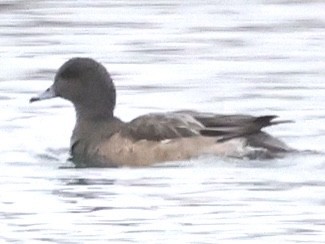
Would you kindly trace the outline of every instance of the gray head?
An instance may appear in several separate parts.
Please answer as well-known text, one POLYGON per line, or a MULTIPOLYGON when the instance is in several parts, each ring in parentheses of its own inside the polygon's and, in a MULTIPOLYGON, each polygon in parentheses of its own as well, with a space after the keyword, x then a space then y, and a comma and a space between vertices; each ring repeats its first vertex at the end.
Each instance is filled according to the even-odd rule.
POLYGON ((72 102, 75 107, 77 113, 77 117, 83 119, 88 119, 104 117, 105 118, 112 117, 116 101, 116 93, 114 84, 106 68, 101 64, 90 58, 72 58, 61 66, 55 75, 54 84, 38 96, 30 99, 30 102, 33 102, 58 97, 66 99, 72 102))

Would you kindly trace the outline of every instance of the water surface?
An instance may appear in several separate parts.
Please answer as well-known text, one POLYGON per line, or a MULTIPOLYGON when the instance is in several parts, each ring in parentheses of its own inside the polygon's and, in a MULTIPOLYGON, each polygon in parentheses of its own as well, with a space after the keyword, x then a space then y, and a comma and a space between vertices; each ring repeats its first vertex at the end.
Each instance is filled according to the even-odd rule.
POLYGON ((258 0, 252 1, 133 1, 129 0, 115 1, 17 1, 0 2, 0 110, 0 221, 0 240, 4 243, 167 243, 171 242, 186 243, 323 243, 325 239, 325 162, 324 155, 325 133, 325 82, 325 31, 324 2, 315 0, 305 1, 258 0), (311 151, 269 161, 250 161, 208 157, 138 169, 74 169, 68 159, 69 140, 75 117, 71 103, 57 99, 31 105, 27 102, 31 96, 47 88, 52 82, 55 71, 65 60, 76 56, 91 57, 103 63, 110 70, 117 87, 118 97, 116 115, 127 121, 143 113, 187 108, 221 113, 278 114, 281 118, 295 120, 294 124, 284 124, 266 130, 298 149, 311 151))

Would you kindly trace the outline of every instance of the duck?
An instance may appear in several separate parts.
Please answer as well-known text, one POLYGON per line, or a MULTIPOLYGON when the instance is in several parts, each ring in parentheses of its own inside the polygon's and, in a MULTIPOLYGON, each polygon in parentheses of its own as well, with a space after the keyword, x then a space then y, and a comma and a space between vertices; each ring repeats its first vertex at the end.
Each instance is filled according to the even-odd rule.
POLYGON ((58 97, 68 100, 73 104, 76 114, 76 121, 70 141, 70 153, 72 162, 79 167, 144 167, 166 162, 188 160, 206 155, 213 155, 224 158, 253 159, 266 159, 281 157, 285 154, 294 150, 281 140, 263 131, 265 127, 291 122, 287 120, 280 120, 274 115, 255 116, 243 114, 222 114, 189 110, 180 110, 162 113, 162 112, 145 114, 126 122, 113 115, 116 103, 116 89, 110 74, 103 64, 91 58, 81 57, 76 57, 68 60, 59 68, 55 75, 53 84, 43 92, 31 98, 30 103, 58 97))

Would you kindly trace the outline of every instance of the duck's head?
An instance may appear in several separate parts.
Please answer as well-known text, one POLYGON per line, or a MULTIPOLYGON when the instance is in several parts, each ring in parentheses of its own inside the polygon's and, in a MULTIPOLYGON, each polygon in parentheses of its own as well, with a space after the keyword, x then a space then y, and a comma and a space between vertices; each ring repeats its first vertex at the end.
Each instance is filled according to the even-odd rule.
POLYGON ((103 117, 112 117, 116 101, 116 94, 115 87, 109 73, 103 65, 92 59, 88 58, 72 58, 62 65, 56 73, 53 85, 37 96, 30 99, 30 102, 32 102, 59 97, 66 99, 72 102, 75 107, 78 117, 84 118, 103 117))

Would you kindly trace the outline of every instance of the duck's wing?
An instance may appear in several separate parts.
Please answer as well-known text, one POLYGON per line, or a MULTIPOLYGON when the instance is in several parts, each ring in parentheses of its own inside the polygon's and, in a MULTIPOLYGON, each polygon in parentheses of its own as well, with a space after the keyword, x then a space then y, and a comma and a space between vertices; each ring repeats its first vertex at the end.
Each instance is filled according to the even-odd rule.
POLYGON ((260 116, 242 115, 225 115, 209 113, 203 113, 189 110, 191 111, 178 111, 175 113, 183 114, 187 114, 192 116, 196 120, 203 124, 204 128, 200 130, 200 135, 208 136, 219 137, 218 141, 220 142, 228 140, 239 137, 248 136, 260 133, 263 128, 266 127, 283 123, 289 123, 293 121, 287 120, 276 120, 277 116, 273 115, 260 116))
POLYGON ((170 113, 154 113, 148 114, 138 117, 126 124, 124 131, 122 132, 136 140, 140 140, 144 139, 147 140, 158 141, 176 138, 187 137, 195 136, 200 135, 200 131, 206 127, 199 121, 189 114, 183 113, 176 113, 172 112, 170 113))
MULTIPOLYGON (((226 116, 217 117, 213 119, 207 119, 206 124, 210 123, 206 128, 200 131, 202 135, 209 136, 219 136, 223 137, 218 141, 223 141, 238 137, 246 136, 258 133, 264 128, 270 126, 282 123, 286 123, 290 121, 280 121, 275 120, 278 116, 270 115, 255 117, 245 117, 234 115, 230 115, 226 116)), ((202 123, 206 122, 202 118, 202 123)))
POLYGON ((257 117, 248 115, 225 115, 209 113, 203 113, 190 110, 183 110, 166 113, 154 113, 141 116, 127 123, 123 132, 124 133, 136 140, 143 140, 141 139, 156 141, 171 139, 176 138, 196 136, 200 135, 205 136, 216 137, 216 141, 221 142, 240 137, 245 137, 251 141, 254 145, 266 143, 277 144, 270 140, 278 140, 261 131, 265 127, 282 123, 287 123, 292 121, 276 120, 277 116, 271 115, 257 117))

